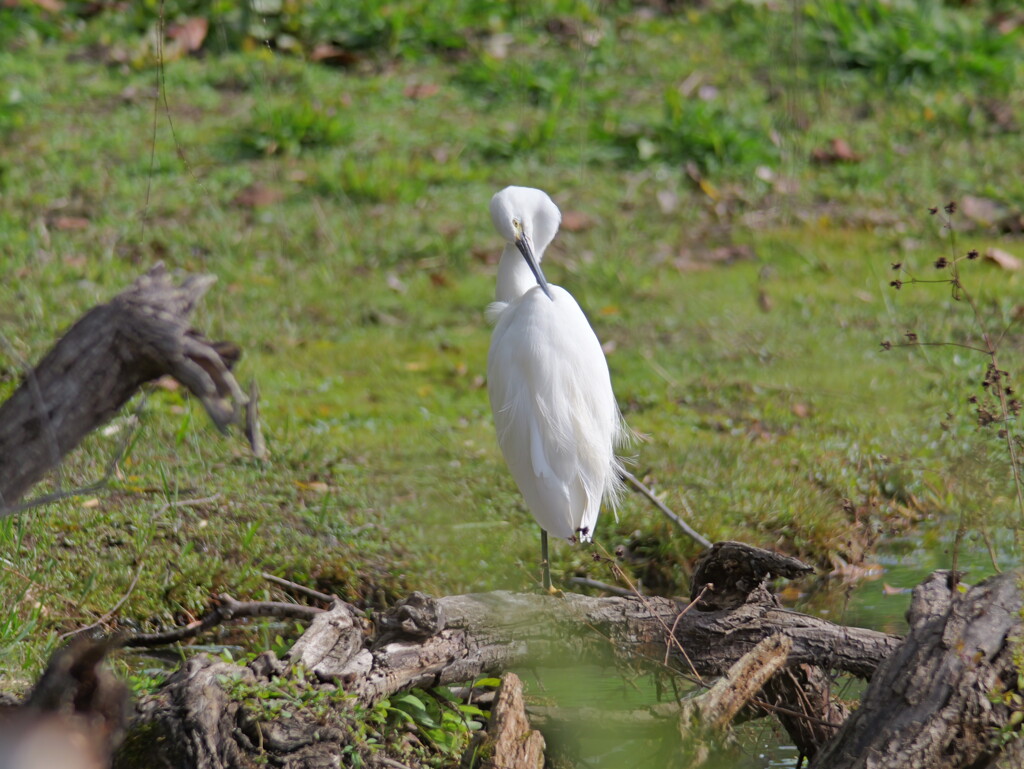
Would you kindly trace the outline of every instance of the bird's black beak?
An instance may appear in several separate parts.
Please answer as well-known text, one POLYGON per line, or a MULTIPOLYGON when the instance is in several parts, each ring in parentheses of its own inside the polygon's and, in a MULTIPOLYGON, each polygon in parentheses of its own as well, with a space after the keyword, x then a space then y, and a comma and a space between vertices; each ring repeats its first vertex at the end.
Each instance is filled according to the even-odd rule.
POLYGON ((515 244, 524 257, 527 263, 534 275, 539 285, 547 297, 553 301, 553 297, 550 290, 547 282, 534 255, 532 247, 529 240, 525 236, 521 235, 516 239, 515 244))

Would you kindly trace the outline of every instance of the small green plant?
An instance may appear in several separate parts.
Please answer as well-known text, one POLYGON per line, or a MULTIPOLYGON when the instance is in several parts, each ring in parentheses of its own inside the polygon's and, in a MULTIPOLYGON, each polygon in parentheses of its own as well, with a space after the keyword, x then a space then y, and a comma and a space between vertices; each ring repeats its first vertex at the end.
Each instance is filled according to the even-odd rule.
POLYGON ((335 146, 347 143, 351 140, 353 132, 352 122, 334 110, 299 99, 279 105, 257 107, 249 123, 238 135, 237 141, 244 153, 259 156, 296 155, 305 150, 335 146))
POLYGON ((475 705, 463 703, 453 695, 447 687, 438 687, 428 691, 418 689, 394 695, 380 704, 386 715, 386 726, 392 729, 404 726, 412 729, 438 754, 449 759, 461 756, 466 747, 473 732, 483 728, 483 721, 490 715, 475 705))
POLYGON ((769 131, 760 124, 758 111, 751 105, 734 98, 727 105, 720 96, 710 100, 684 96, 675 86, 664 90, 662 117, 648 124, 626 125, 609 133, 602 125, 600 133, 624 150, 628 158, 635 162, 693 163, 702 171, 712 173, 751 167, 773 160, 778 154, 770 139, 769 131))
POLYGON ((824 56, 843 67, 877 72, 883 81, 894 84, 917 79, 929 79, 964 74, 997 80, 1008 85, 1014 77, 1018 33, 1001 33, 976 14, 970 14, 938 0, 817 0, 805 5, 805 14, 814 24, 817 40, 824 48, 824 56))
POLYGON ((138 697, 156 692, 166 681, 169 675, 168 670, 152 669, 147 668, 142 670, 128 671, 127 681, 133 695, 138 697))
POLYGON ((341 689, 318 685, 314 678, 300 667, 296 666, 283 676, 275 676, 268 682, 251 682, 239 677, 223 676, 220 682, 227 690, 232 699, 244 703, 252 715, 259 720, 266 721, 295 717, 300 712, 313 720, 325 722, 350 708, 354 698, 341 689))

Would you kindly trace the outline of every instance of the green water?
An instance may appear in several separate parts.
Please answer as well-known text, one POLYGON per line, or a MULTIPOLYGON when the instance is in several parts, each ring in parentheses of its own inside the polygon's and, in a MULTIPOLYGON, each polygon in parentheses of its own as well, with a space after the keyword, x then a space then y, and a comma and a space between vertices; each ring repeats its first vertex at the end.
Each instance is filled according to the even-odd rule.
MULTIPOLYGON (((686 690, 668 690, 666 681, 651 674, 635 674, 606 665, 568 664, 557 669, 521 671, 529 693, 534 698, 565 709, 591 708, 588 718, 544 726, 551 754, 578 758, 577 766, 598 769, 629 769, 682 766, 678 733, 671 722, 657 730, 619 725, 615 714, 686 696, 686 690), (606 718, 599 712, 612 711, 606 718)), ((913 588, 937 569, 950 568, 954 528, 932 523, 916 531, 913 538, 893 538, 884 542, 873 560, 880 568, 869 576, 850 578, 816 576, 799 582, 800 594, 788 607, 847 625, 858 626, 901 635, 908 631, 905 617, 913 588)), ((726 769, 764 769, 796 766, 797 749, 789 743, 787 734, 771 719, 762 719, 736 727, 736 744, 718 750, 705 766, 726 769)), ((964 582, 973 585, 996 571, 984 540, 970 535, 963 540, 957 568, 967 572, 964 582)), ((990 535, 999 567, 1005 570, 1021 563, 1014 553, 1011 532, 990 535)), ((864 687, 862 682, 839 679, 836 688, 844 698, 856 699, 864 687)))

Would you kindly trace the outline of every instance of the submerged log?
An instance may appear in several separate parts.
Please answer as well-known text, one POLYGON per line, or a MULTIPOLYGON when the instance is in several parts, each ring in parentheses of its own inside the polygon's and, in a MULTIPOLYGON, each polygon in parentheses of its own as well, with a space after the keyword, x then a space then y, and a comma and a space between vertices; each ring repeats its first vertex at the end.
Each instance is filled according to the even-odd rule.
POLYGON ((26 371, 23 383, 0 408, 0 515, 17 511, 17 504, 32 485, 81 442, 86 435, 112 417, 144 383, 166 374, 178 380, 200 399, 216 426, 222 430, 238 418, 238 410, 249 401, 229 370, 239 355, 237 347, 228 343, 211 343, 190 327, 188 317, 215 278, 209 275, 188 276, 177 285, 161 264, 156 266, 109 302, 87 311, 33 370, 26 371))

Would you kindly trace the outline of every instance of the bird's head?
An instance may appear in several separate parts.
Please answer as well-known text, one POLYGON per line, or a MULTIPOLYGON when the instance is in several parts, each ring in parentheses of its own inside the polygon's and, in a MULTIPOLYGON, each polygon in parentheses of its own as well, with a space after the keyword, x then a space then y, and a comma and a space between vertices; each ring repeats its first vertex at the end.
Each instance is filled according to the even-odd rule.
POLYGON ((547 282, 539 267, 545 251, 557 232, 561 218, 560 211, 548 195, 539 189, 511 186, 500 191, 493 196, 490 205, 491 217, 497 231, 508 242, 515 245, 522 254, 545 294, 552 298, 547 282))

